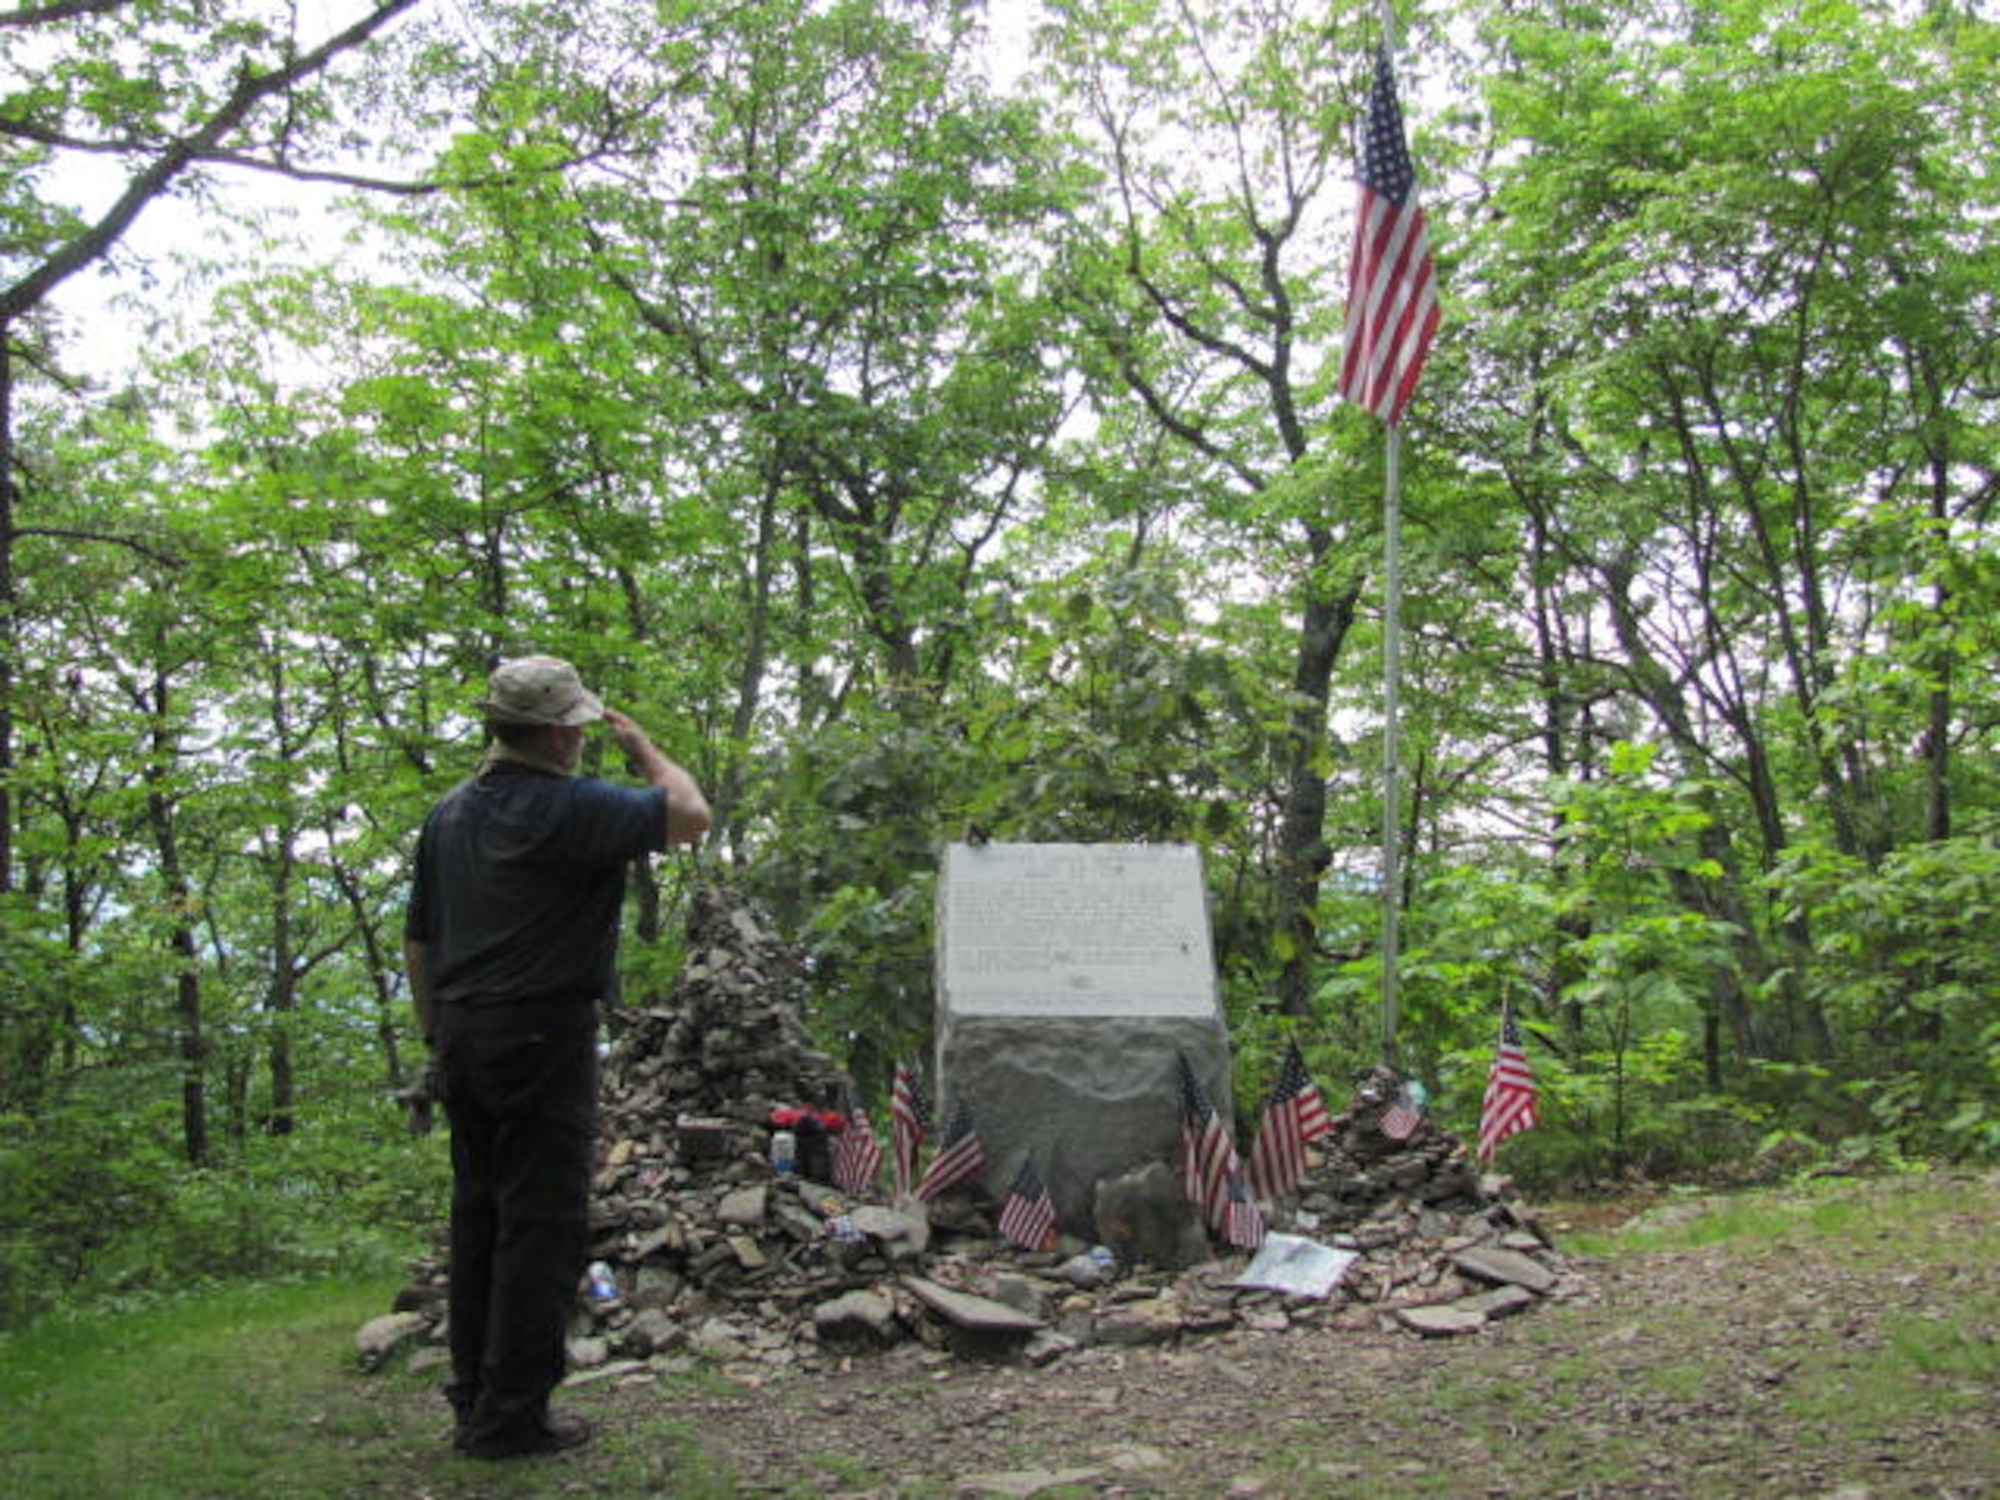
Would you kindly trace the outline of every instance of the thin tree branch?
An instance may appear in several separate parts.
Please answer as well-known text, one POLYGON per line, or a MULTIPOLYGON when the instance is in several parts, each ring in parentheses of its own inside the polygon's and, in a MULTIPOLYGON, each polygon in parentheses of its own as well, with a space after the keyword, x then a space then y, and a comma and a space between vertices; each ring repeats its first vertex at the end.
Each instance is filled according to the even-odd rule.
POLYGON ((121 9, 131 4, 133 0, 54 0, 47 5, 0 12, 0 29, 21 29, 121 9))
POLYGON ((325 68, 335 57, 363 43, 418 0, 381 0, 377 7, 353 25, 281 67, 262 75, 243 70, 232 93, 195 132, 168 144, 148 166, 133 177, 125 191, 96 223, 78 235, 19 281, 0 292, 0 327, 6 327, 43 302, 61 282, 105 256, 137 219, 140 213, 192 164, 214 153, 224 139, 250 116, 259 105, 325 68))

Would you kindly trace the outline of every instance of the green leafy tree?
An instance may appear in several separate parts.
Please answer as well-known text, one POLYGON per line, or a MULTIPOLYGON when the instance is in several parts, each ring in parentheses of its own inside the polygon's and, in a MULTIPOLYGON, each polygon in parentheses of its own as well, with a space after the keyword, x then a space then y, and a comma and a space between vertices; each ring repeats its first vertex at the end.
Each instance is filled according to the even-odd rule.
POLYGON ((381 0, 341 30, 316 38, 299 35, 296 12, 251 1, 235 14, 193 19, 125 5, 54 6, 17 10, 0 18, 0 60, 32 59, 33 66, 14 75, 27 81, 0 100, 0 225, 5 228, 0 290, 0 895, 13 890, 14 817, 9 782, 15 758, 11 694, 18 667, 18 642, 11 636, 16 594, 14 547, 24 528, 13 438, 20 368, 54 364, 55 351, 30 328, 57 286, 112 254, 140 215, 170 193, 197 188, 221 165, 297 175, 330 144, 334 116, 319 85, 333 63, 365 44, 416 0, 381 0), (66 161, 111 157, 133 164, 118 193, 96 217, 63 203, 46 189, 56 167, 66 161))
POLYGON ((1867 864, 1942 827, 1956 722, 1949 662, 1960 612, 1938 580, 1983 524, 1991 489, 1979 458, 1987 289, 1964 271, 1989 260, 1978 179, 1961 172, 1963 142, 1991 136, 1977 47, 1852 7, 1704 6, 1678 24, 1625 30, 1612 12, 1497 18, 1493 33, 1508 62, 1490 87, 1496 137, 1532 143, 1491 170, 1495 226, 1465 266, 1487 336, 1469 371, 1478 393, 1466 437, 1497 458, 1522 506, 1554 770, 1596 764, 1607 737, 1659 736, 1679 773, 1709 789, 1704 855, 1723 874, 1683 890, 1691 908, 1734 932, 1735 960, 1713 972, 1714 1005, 1738 1054, 1826 1054, 1837 1044, 1809 975, 1814 940, 1808 911, 1767 907, 1760 886, 1805 827, 1867 864), (1908 746, 1925 745, 1921 778, 1909 775, 1908 746))

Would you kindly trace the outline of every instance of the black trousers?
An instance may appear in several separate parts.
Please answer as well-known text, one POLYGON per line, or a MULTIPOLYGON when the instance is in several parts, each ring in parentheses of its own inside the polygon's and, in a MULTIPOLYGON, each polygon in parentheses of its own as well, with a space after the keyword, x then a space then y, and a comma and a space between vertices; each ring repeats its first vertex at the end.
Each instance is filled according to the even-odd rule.
POLYGON ((501 1441, 533 1431, 545 1418, 550 1394, 565 1374, 565 1340, 588 1250, 588 1194, 594 1163, 599 1070, 595 1003, 571 1000, 442 1006, 438 1049, 444 1106, 450 1123, 454 1186, 451 1210, 448 1331, 453 1373, 448 1391, 464 1441, 501 1441))

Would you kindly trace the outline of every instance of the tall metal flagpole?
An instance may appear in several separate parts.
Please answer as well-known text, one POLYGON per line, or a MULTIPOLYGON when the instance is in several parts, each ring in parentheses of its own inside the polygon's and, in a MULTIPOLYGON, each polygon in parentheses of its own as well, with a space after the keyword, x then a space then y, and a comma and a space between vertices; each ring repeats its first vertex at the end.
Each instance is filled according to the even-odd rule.
MULTIPOLYGON (((1400 1005, 1400 743, 1401 653, 1400 486, 1401 422, 1392 419, 1386 424, 1384 487, 1384 710, 1382 784, 1382 883, 1381 902, 1382 992, 1382 1062, 1394 1064, 1400 1005)), ((1381 0, 1382 47, 1386 55, 1394 57, 1397 36, 1392 0, 1381 0)))
POLYGON ((1382 1061, 1393 1065, 1400 1004, 1400 706, 1401 684, 1400 472, 1401 424, 1392 422, 1386 426, 1384 521, 1384 719, 1382 753, 1382 867, 1381 918, 1382 975, 1382 1061))
POLYGON ((1401 791, 1400 786, 1401 732, 1400 419, 1437 326, 1438 308, 1424 216, 1416 201, 1415 178, 1394 85, 1395 24, 1389 0, 1381 0, 1383 38, 1370 95, 1361 159, 1361 189, 1354 257, 1350 271, 1347 340, 1341 375, 1341 393, 1383 419, 1385 430, 1384 539, 1384 708, 1382 782, 1382 1056, 1393 1066, 1400 1004, 1401 791))

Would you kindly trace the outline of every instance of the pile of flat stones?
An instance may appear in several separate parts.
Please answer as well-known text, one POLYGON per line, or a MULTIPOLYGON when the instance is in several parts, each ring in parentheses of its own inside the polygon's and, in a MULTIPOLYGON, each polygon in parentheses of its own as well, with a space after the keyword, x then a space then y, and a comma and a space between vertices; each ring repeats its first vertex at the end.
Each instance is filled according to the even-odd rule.
MULTIPOLYGON (((1170 1271, 1066 1235, 1056 1250, 1029 1254, 1005 1245, 993 1228, 998 1205, 953 1193, 928 1203, 850 1196, 830 1186, 833 1136, 820 1122, 838 1118, 848 1082, 805 1031, 806 966, 750 901, 719 883, 696 898, 684 967, 664 1002, 622 1014, 605 1064, 602 1165, 593 1186, 592 1257, 610 1277, 581 1290, 570 1361, 585 1377, 693 1361, 808 1367, 913 1340, 954 1354, 1046 1365, 1079 1348, 1167 1344, 1218 1331, 1393 1325, 1431 1336, 1467 1333, 1564 1291, 1568 1267, 1531 1217, 1471 1164, 1462 1143, 1426 1120, 1400 1141, 1382 1132, 1382 1117, 1398 1081, 1386 1071, 1365 1078, 1311 1155, 1308 1178, 1270 1217, 1273 1232, 1352 1254, 1335 1285, 1310 1293, 1242 1283, 1249 1257, 1241 1251, 1170 1271), (770 1161, 774 1120, 782 1116, 798 1140, 796 1169, 782 1172, 770 1161)), ((420 1260, 393 1313, 361 1330, 363 1360, 373 1365, 413 1340, 438 1359, 446 1281, 441 1255, 420 1260)))

